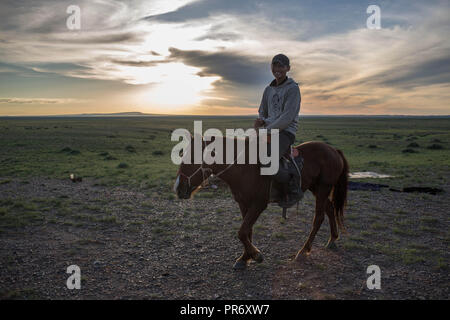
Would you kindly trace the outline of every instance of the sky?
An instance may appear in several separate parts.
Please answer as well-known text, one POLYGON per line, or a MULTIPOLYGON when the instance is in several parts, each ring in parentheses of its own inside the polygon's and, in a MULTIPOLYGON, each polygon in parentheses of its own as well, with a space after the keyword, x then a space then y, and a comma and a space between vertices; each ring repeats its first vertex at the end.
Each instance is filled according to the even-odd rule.
POLYGON ((299 84, 302 96, 301 115, 345 114, 450 115, 450 1, 423 1, 407 0, 389 1, 339 0, 335 1, 309 0, 246 1, 240 0, 69 0, 1 0, 0 5, 0 115, 48 115, 94 113, 136 112, 166 114, 213 115, 256 115, 264 89, 273 79, 269 64, 274 55, 284 52, 291 60, 291 71, 287 74, 299 84), (370 4, 380 8, 380 29, 368 28, 367 23, 374 12, 366 12, 370 4), (79 29, 68 28, 74 20, 74 12, 67 9, 75 4, 79 9, 79 29))

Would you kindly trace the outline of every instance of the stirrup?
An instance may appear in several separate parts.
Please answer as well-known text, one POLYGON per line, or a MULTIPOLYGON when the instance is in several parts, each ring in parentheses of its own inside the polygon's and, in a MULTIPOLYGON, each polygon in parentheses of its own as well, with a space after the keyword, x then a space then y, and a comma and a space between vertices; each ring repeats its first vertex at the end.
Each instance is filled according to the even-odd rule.
POLYGON ((291 208, 292 206, 300 201, 302 197, 300 196, 296 197, 292 197, 292 194, 288 195, 285 195, 278 203, 279 206, 283 208, 291 208))

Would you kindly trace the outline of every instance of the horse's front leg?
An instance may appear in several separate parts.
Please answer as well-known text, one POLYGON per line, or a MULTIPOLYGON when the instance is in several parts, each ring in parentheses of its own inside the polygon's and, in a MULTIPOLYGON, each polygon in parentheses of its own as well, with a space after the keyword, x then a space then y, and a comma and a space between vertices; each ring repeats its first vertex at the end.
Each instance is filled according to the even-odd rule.
POLYGON ((249 263, 252 259, 259 263, 263 261, 263 257, 261 253, 252 243, 252 230, 253 226, 260 214, 265 208, 257 207, 252 207, 244 211, 241 205, 241 212, 243 216, 243 222, 240 228, 238 233, 238 237, 242 243, 244 247, 244 251, 242 255, 237 260, 234 265, 234 269, 244 269, 249 263))

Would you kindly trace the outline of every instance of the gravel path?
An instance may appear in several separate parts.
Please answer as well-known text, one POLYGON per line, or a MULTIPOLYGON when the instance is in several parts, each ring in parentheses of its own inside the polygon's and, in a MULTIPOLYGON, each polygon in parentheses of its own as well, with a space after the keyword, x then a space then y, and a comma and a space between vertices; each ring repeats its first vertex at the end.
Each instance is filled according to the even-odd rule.
POLYGON ((2 211, 4 218, 16 209, 26 215, 31 211, 35 219, 24 225, 2 228, 0 235, 0 299, 271 299, 448 299, 450 279, 448 263, 449 225, 448 213, 450 208, 449 189, 440 195, 400 194, 387 191, 350 191, 346 220, 349 233, 341 236, 336 250, 324 249, 329 233, 328 221, 325 220, 313 244, 313 251, 306 261, 300 264, 291 261, 306 239, 310 230, 313 213, 313 197, 308 192, 300 206, 298 215, 290 208, 286 222, 281 219, 281 209, 271 205, 261 216, 254 229, 254 244, 263 252, 265 260, 262 264, 251 264, 246 271, 234 271, 232 265, 243 249, 236 235, 242 219, 237 205, 232 199, 222 196, 223 188, 201 192, 193 200, 183 201, 175 199, 163 190, 150 191, 132 190, 122 187, 107 188, 88 180, 76 184, 68 180, 36 178, 24 180, 10 178, 8 182, 0 184, 0 199, 6 211, 2 211), (80 290, 68 290, 66 268, 73 263, 81 268, 82 282, 80 290), (370 290, 366 288, 367 267, 374 264, 381 267, 381 290, 370 290))

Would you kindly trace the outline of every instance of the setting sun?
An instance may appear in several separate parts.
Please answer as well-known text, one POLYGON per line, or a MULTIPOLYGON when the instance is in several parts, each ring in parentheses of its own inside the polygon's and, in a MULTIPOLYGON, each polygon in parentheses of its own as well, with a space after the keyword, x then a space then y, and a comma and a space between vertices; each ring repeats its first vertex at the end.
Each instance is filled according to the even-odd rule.
POLYGON ((152 106, 157 106, 163 109, 165 113, 171 113, 185 109, 195 105, 201 102, 203 98, 206 98, 206 93, 213 88, 212 83, 221 78, 217 77, 202 77, 197 75, 200 69, 187 66, 181 63, 170 63, 151 68, 136 68, 128 67, 126 71, 143 83, 150 83, 149 88, 144 89, 140 94, 136 95, 136 103, 144 109, 148 108, 153 109, 152 106))

